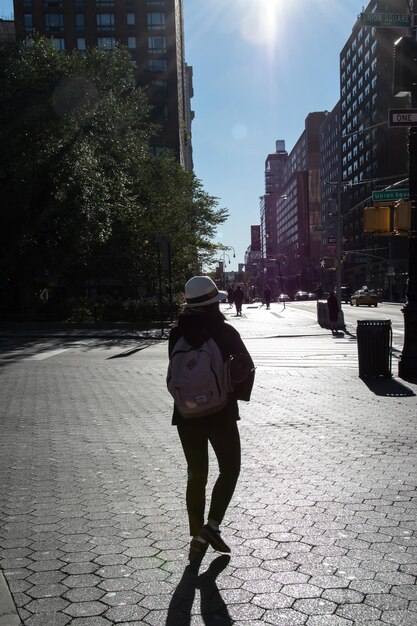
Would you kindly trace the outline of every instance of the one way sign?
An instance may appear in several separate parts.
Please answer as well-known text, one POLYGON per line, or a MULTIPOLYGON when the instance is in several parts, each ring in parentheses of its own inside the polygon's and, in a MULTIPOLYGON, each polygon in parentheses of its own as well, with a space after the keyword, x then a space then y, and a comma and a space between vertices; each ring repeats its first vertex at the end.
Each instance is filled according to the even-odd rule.
POLYGON ((390 109, 389 112, 388 123, 390 127, 401 126, 408 126, 408 127, 417 125, 417 109, 390 109))

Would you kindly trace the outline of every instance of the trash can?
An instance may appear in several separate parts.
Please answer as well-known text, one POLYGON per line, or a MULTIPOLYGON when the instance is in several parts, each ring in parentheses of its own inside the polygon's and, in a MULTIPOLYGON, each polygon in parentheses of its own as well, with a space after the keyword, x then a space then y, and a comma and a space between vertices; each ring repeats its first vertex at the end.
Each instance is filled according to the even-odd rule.
POLYGON ((359 372, 359 377, 391 377, 391 357, 392 333, 391 320, 357 320, 357 337, 359 372))
MULTIPOLYGON (((323 328, 329 329, 331 327, 328 314, 328 310, 327 301, 317 301, 317 321, 319 325, 323 328)), ((344 315, 341 307, 338 314, 338 319, 336 325, 336 329, 340 329, 344 330, 345 328, 344 315)))
POLYGON ((317 303, 317 318, 318 324, 322 327, 328 327, 328 317, 327 302, 318 300, 317 303))

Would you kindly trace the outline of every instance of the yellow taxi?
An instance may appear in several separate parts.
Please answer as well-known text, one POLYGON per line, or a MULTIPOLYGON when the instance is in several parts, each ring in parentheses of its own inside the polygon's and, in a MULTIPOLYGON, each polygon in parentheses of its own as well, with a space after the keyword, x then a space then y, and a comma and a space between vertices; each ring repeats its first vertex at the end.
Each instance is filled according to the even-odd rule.
POLYGON ((362 289, 364 290, 359 290, 354 293, 351 297, 350 302, 351 306, 355 305, 356 306, 364 305, 365 306, 371 306, 378 307, 378 297, 376 293, 372 290, 362 289))

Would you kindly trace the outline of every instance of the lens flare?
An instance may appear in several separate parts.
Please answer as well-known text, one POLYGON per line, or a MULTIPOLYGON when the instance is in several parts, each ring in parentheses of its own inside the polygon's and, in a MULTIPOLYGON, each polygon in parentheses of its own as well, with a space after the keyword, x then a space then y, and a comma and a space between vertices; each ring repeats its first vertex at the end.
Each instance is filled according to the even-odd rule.
POLYGON ((280 17, 282 17, 284 12, 284 3, 280 0, 251 0, 245 2, 246 8, 242 17, 241 26, 241 34, 244 39, 253 44, 264 46, 270 46, 275 44, 278 34, 280 17))

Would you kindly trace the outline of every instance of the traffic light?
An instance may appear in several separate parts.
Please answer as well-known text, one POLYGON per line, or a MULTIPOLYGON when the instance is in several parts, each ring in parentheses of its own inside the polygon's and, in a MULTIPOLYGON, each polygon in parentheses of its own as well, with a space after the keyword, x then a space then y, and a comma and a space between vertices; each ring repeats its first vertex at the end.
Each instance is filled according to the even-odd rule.
POLYGON ((335 259, 332 257, 322 257, 320 260, 320 269, 323 271, 330 271, 335 270, 335 259))
POLYGON ((411 227, 411 202, 409 201, 400 200, 394 207, 394 231, 399 235, 408 235, 411 227))
POLYGON ((364 232, 388 233, 391 232, 391 206, 375 206, 373 207, 367 207, 364 209, 363 222, 363 228, 364 232))
POLYGON ((415 79, 417 68, 417 43, 413 37, 401 37, 394 45, 394 71, 393 90, 394 96, 401 97, 410 94, 415 79))

